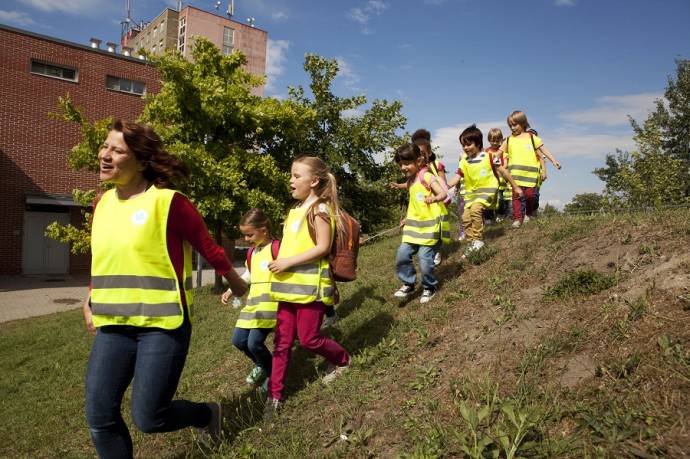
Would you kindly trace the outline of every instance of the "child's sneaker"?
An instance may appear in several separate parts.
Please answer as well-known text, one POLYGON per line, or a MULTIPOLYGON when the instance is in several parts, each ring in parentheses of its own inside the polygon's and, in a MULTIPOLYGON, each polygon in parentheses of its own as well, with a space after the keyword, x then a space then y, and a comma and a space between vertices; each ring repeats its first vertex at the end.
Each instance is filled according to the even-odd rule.
POLYGON ((338 315, 335 312, 333 315, 324 317, 320 330, 324 330, 334 325, 339 319, 338 315))
POLYGON ((414 286, 406 284, 405 284, 399 288, 394 294, 393 296, 399 298, 405 298, 407 297, 414 292, 414 286))
POLYGON ((267 394, 268 392, 268 386, 269 378, 266 378, 259 388, 259 392, 263 395, 267 394))
POLYGON ((436 292, 436 290, 432 289, 424 289, 422 294, 420 298, 420 303, 423 304, 427 303, 435 296, 436 292))
POLYGON ((322 384, 327 385, 331 383, 342 374, 349 369, 352 361, 348 358, 347 364, 343 366, 338 366, 333 364, 329 364, 327 368, 325 376, 322 379, 322 384))
POLYGON ((266 401, 264 408, 263 419, 268 422, 272 421, 277 414, 280 409, 281 405, 281 401, 280 400, 269 397, 266 401))
POLYGON ((516 229, 521 227, 521 222, 518 220, 514 220, 512 224, 512 228, 516 229))
POLYGON ((525 215, 523 219, 523 223, 526 223, 530 221, 531 219, 531 217, 527 215, 525 215))
POLYGON ((263 369, 259 366, 255 366, 250 372, 246 378, 246 383, 250 385, 256 385, 261 382, 261 381, 266 375, 263 369))
POLYGON ((217 444, 221 440, 222 426, 222 408, 219 402, 210 402, 205 403, 210 410, 212 414, 210 422, 206 427, 197 429, 197 441, 206 447, 210 448, 217 444))
POLYGON ((496 217, 495 221, 497 224, 502 222, 503 220, 503 218, 501 217, 496 217))
POLYGON ((458 238, 458 241, 461 242, 465 240, 466 239, 466 235, 463 231, 462 234, 461 232, 458 238))
POLYGON ((434 266, 438 266, 441 264, 442 258, 441 254, 440 252, 436 252, 434 256, 434 266))

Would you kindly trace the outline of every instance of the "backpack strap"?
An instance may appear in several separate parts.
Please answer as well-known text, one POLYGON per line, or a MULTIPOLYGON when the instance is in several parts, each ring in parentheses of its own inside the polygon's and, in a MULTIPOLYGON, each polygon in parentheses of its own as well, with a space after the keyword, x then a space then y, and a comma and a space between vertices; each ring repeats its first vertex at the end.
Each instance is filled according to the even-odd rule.
POLYGON ((421 184, 428 190, 430 189, 430 185, 427 182, 424 177, 425 173, 428 172, 428 167, 424 166, 426 167, 421 168, 419 172, 418 173, 418 178, 421 184))
POLYGON ((251 271, 251 260, 255 247, 256 246, 250 246, 247 252, 246 259, 247 268, 250 273, 251 271))
POLYGON ((281 241, 277 239, 273 239, 271 243, 271 251, 273 260, 276 260, 278 256, 281 241))

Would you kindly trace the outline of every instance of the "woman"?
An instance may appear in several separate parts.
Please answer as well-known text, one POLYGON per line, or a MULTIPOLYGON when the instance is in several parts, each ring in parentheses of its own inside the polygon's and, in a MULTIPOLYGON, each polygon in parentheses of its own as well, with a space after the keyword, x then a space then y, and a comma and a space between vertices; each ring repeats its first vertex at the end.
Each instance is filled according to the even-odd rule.
POLYGON ((164 150, 160 137, 150 127, 116 121, 99 152, 100 180, 113 184, 114 188, 104 193, 94 207, 92 230, 92 275, 89 299, 83 307, 87 330, 95 336, 86 374, 86 412, 92 439, 101 458, 128 458, 133 456, 132 440, 121 414, 122 397, 133 378, 131 418, 140 430, 147 433, 172 431, 191 426, 203 429, 215 440, 220 433, 221 415, 219 403, 196 403, 184 400, 172 400, 185 362, 191 335, 191 248, 196 249, 229 283, 235 294, 242 295, 247 286, 233 269, 222 248, 214 243, 200 215, 186 197, 168 188, 172 181, 186 178, 188 174, 184 165, 164 150))

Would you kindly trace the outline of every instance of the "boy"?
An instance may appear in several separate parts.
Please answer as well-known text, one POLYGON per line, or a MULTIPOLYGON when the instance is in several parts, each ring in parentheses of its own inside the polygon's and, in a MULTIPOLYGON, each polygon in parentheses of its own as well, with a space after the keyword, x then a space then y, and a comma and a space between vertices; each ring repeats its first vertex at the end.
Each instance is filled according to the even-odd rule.
POLYGON ((465 181, 465 209, 463 215, 463 221, 467 238, 470 242, 468 252, 478 250, 484 246, 483 237, 483 217, 484 209, 492 207, 496 200, 499 184, 499 175, 503 177, 512 187, 515 194, 522 196, 522 190, 505 168, 501 166, 499 158, 493 156, 491 152, 483 151, 483 134, 474 124, 463 131, 459 137, 460 142, 466 154, 460 162, 457 175, 450 180, 449 185, 452 186, 458 183, 462 177, 465 181))
POLYGON ((396 255, 396 273, 403 284, 393 295, 399 298, 405 298, 414 293, 417 275, 412 258, 417 252, 422 279, 423 292, 419 302, 423 304, 429 302, 435 295, 438 282, 434 275, 434 257, 441 242, 450 242, 448 214, 444 204, 447 194, 441 185, 438 178, 425 167, 425 160, 417 144, 407 143, 396 150, 395 159, 409 182, 409 202, 406 217, 404 221, 402 242, 396 255))

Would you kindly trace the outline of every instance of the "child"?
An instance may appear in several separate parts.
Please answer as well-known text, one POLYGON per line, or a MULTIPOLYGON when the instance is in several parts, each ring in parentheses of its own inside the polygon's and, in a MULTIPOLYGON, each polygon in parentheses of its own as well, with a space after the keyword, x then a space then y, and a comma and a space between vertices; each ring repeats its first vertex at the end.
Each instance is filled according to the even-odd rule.
POLYGON ((465 181, 465 209, 463 215, 463 220, 467 237, 470 242, 468 252, 480 249, 484 244, 482 239, 483 233, 483 210, 492 206, 495 202, 499 184, 498 175, 503 177, 512 185, 515 195, 522 196, 522 191, 513 178, 501 164, 499 159, 488 152, 483 151, 483 136, 481 132, 475 125, 471 125, 462 132, 459 138, 461 144, 466 154, 461 160, 457 175, 450 180, 449 185, 454 185, 463 177, 465 181))
POLYGON ((404 222, 402 243, 398 250, 396 258, 396 272, 403 284, 393 295, 399 298, 406 298, 415 291, 416 273, 412 258, 414 254, 418 253, 423 290, 419 303, 427 303, 434 297, 438 282, 434 275, 434 256, 441 242, 449 242, 450 236, 447 211, 443 202, 447 196, 437 177, 424 166, 424 158, 418 146, 413 143, 407 143, 396 150, 395 159, 410 183, 407 215, 404 222))
MULTIPOLYGON (((499 182, 497 198, 493 208, 486 214, 487 223, 491 221, 491 219, 495 219, 497 223, 501 221, 504 214, 505 201, 503 199, 503 194, 506 187, 506 182, 503 177, 499 177, 499 182)), ((504 159, 502 154, 499 149, 503 141, 503 136, 502 131, 498 128, 491 128, 487 134, 487 139, 489 142, 490 146, 486 148, 486 151, 490 153, 495 157, 499 159, 501 166, 505 166, 504 159)))
MULTIPOLYGON (((535 212, 538 211, 540 203, 539 204, 540 189, 542 184, 547 178, 547 174, 546 167, 544 159, 544 155, 540 152, 538 152, 538 156, 540 164, 540 173, 536 188, 535 189, 535 212)), ((530 128, 526 131, 533 136, 538 136, 538 132, 532 128, 530 128)), ((525 209, 523 204, 523 215, 525 215, 525 209)))
MULTIPOLYGON (((507 121, 512 135, 506 139, 500 147, 500 151, 504 154, 509 171, 515 175, 515 180, 524 190, 524 198, 526 202, 525 216, 524 221, 528 221, 534 215, 535 207, 535 190, 540 174, 539 152, 551 161, 558 170, 562 167, 543 144, 540 138, 527 132, 529 125, 526 115, 521 111, 514 111, 508 116, 507 121)), ((523 222, 520 197, 513 191, 512 199, 513 211, 513 228, 519 228, 523 222)))
POLYGON ((277 260, 270 261, 269 266, 271 273, 270 296, 275 302, 279 300, 271 377, 268 384, 268 396, 263 417, 270 421, 278 410, 283 396, 284 385, 293 341, 297 334, 301 346, 326 358, 330 364, 323 381, 324 385, 330 383, 350 366, 350 355, 340 344, 319 334, 325 307, 335 303, 335 285, 330 275, 328 258, 335 233, 344 234, 340 218, 336 218, 340 212, 336 181, 324 161, 317 157, 303 155, 292 162, 290 183, 292 196, 299 202, 290 211, 285 221, 282 241, 277 260), (310 234, 310 229, 314 232, 315 243, 310 234))
POLYGON ((444 164, 442 162, 438 161, 436 155, 431 146, 431 133, 427 130, 422 128, 415 131, 411 137, 411 141, 419 147, 431 172, 440 178, 443 185, 447 188, 447 178, 444 164))
MULTIPOLYGON (((241 218, 239 228, 245 239, 253 248, 248 256, 244 278, 250 287, 245 307, 241 310, 233 333, 232 342, 235 347, 244 353, 255 365, 246 379, 247 384, 254 385, 264 382, 262 389, 267 390, 267 381, 271 374, 272 355, 265 345, 266 338, 275 327, 278 304, 268 298, 270 291, 270 272, 268 268, 269 262, 273 260, 278 247, 278 241, 274 241, 271 236, 270 221, 263 211, 257 208, 252 208, 241 218)), ((226 304, 233 292, 229 288, 221 297, 222 304, 226 304)))

